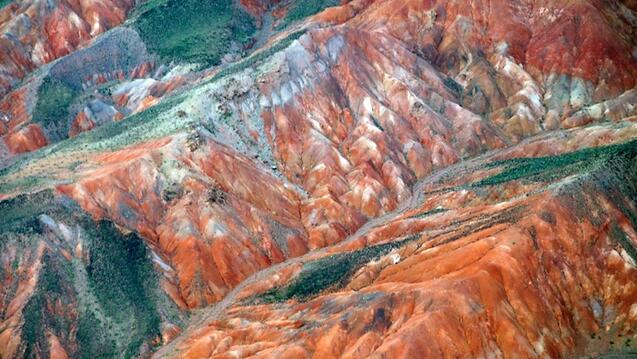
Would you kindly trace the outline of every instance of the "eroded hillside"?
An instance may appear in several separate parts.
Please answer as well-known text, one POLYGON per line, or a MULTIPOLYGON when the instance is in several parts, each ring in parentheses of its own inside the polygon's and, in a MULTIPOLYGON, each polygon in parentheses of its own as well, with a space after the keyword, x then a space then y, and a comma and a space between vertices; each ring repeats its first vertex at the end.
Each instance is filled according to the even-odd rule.
POLYGON ((51 2, 27 1, 5 5, 0 18, 2 38, 8 39, 0 63, 5 96, 0 99, 0 235, 2 242, 0 297, 0 352, 3 357, 181 357, 199 358, 536 357, 569 358, 631 352, 637 344, 637 202, 637 6, 631 1, 438 1, 356 0, 347 2, 150 0, 142 3, 51 2))

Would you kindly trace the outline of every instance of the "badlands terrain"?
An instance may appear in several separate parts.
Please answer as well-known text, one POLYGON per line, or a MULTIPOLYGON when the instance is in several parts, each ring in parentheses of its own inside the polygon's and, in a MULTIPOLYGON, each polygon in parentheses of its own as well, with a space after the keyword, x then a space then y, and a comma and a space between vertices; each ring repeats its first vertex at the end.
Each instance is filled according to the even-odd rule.
POLYGON ((0 358, 625 358, 637 353, 637 0, 0 0, 0 358))

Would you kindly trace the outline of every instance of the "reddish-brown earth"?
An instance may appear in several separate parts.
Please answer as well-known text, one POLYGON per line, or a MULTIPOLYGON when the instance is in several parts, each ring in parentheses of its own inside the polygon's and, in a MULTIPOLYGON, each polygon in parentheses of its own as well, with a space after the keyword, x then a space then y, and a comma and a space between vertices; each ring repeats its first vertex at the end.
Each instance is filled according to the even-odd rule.
MULTIPOLYGON (((159 312, 155 330, 144 333, 133 352, 145 356, 188 358, 367 358, 477 357, 568 358, 634 350, 637 341, 637 250, 637 144, 637 28, 635 3, 615 1, 490 1, 354 0, 318 13, 277 32, 242 63, 192 73, 173 66, 169 75, 154 76, 164 65, 148 61, 138 64, 132 72, 92 73, 82 85, 94 96, 69 119, 68 139, 56 138, 32 120, 36 82, 30 80, 0 100, 0 130, 7 152, 0 178, 0 208, 8 219, 22 214, 20 202, 49 188, 72 214, 35 213, 25 225, 41 245, 19 243, 23 230, 7 219, 0 226, 13 241, 3 257, 0 287, 0 355, 10 357, 28 354, 34 339, 38 355, 65 358, 93 351, 83 336, 88 311, 118 328, 127 324, 87 298, 100 295, 98 281, 92 287, 81 281, 96 260, 83 236, 113 241, 120 236, 142 242, 157 280, 151 307, 159 312), (43 305, 43 318, 63 317, 70 324, 66 333, 49 320, 35 339, 28 336, 35 300, 46 290, 38 275, 72 264, 74 279, 59 279, 69 300, 43 305), (284 290, 302 282, 316 265, 328 265, 339 258, 349 258, 348 264, 323 269, 342 280, 323 287, 318 277, 303 288, 319 288, 305 296, 286 297, 284 290), (88 216, 98 223, 113 223, 118 235, 101 236, 87 230, 88 216), (357 263, 358 254, 390 242, 395 248, 357 263), (160 292, 182 317, 168 316, 160 292), (52 264, 39 268, 45 252, 52 264), (538 160, 498 161, 548 156, 538 160)), ((97 33, 122 21, 131 4, 116 1, 107 11, 98 7, 81 13, 105 18, 93 33, 74 32, 65 45, 51 43, 50 60, 23 66, 20 78, 40 64, 66 54, 97 33)), ((241 1, 260 21, 271 15, 282 19, 290 2, 241 1)), ((128 348, 125 339, 104 329, 116 348, 128 348)), ((50 15, 63 22, 66 4, 50 15)), ((51 42, 40 34, 24 44, 51 42)), ((19 8, 12 3, 2 13, 19 8)))
MULTIPOLYGON (((589 350, 602 350, 612 341, 634 336, 636 287, 633 278, 636 271, 633 262, 610 232, 620 226, 633 241, 637 238, 628 219, 607 200, 596 204, 604 195, 593 192, 578 192, 574 199, 571 194, 544 193, 511 201, 506 197, 491 205, 470 206, 428 220, 429 225, 418 240, 359 270, 346 289, 302 303, 294 301, 281 305, 237 306, 227 311, 227 317, 211 322, 192 332, 191 336, 177 347, 179 357, 231 357, 235 355, 265 357, 453 357, 500 355, 523 357, 566 357, 585 354, 589 350), (564 201, 600 206, 607 214, 599 218, 589 218, 591 209, 574 208, 564 201), (574 212, 581 216, 573 220, 574 212)), ((395 237, 385 233, 384 240, 395 237)))
POLYGON ((10 151, 14 153, 20 153, 29 152, 47 145, 47 141, 42 132, 41 128, 36 124, 32 124, 14 132, 8 133, 5 138, 5 142, 10 151))

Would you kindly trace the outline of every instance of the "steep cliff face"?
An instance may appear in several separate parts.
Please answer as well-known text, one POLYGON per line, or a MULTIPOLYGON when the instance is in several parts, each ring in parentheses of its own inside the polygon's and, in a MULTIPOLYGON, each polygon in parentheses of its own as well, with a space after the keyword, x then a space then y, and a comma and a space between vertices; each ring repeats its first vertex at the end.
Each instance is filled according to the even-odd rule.
POLYGON ((230 1, 168 0, 139 3, 124 25, 46 66, 0 100, 2 145, 0 149, 0 205, 8 218, 18 213, 21 221, 7 221, 3 271, 0 334, 6 356, 154 355, 158 357, 399 357, 574 357, 632 350, 637 342, 636 233, 637 43, 634 3, 614 1, 436 1, 356 0, 344 3, 304 0, 275 2, 241 1, 243 8, 230 1), (141 323, 131 335, 122 334, 133 319, 141 323), (28 204, 40 201, 49 204, 42 210, 28 204), (125 284, 111 289, 110 276, 125 284))

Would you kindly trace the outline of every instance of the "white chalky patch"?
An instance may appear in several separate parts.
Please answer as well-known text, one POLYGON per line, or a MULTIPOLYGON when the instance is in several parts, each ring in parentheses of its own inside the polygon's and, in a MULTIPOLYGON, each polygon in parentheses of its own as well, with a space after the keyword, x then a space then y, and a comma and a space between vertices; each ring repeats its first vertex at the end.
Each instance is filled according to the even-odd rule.
POLYGON ((83 22, 79 16, 74 12, 70 12, 69 17, 70 22, 76 27, 83 27, 83 22))
POLYGON ((340 168, 345 171, 348 172, 351 170, 351 165, 349 161, 345 158, 342 155, 339 151, 335 149, 335 153, 336 153, 339 165, 340 168))
POLYGON ((32 54, 32 61, 37 64, 43 64, 45 61, 47 54, 47 53, 44 48, 43 42, 41 41, 37 41, 34 47, 32 54))
POLYGON ((271 102, 273 106, 279 106, 282 104, 281 100, 279 96, 276 92, 272 92, 271 97, 271 102))
POLYGON ((361 199, 363 203, 368 203, 372 198, 376 196, 376 192, 370 187, 365 187, 362 194, 361 199))
POLYGON ((93 23, 91 27, 91 35, 94 36, 98 34, 102 31, 99 14, 98 13, 94 13, 93 19, 93 23))
POLYGON ((542 335, 539 340, 533 343, 533 346, 536 353, 540 356, 542 356, 543 353, 544 355, 545 349, 544 338, 542 335))
POLYGON ((173 271, 172 267, 171 267, 166 263, 153 251, 151 251, 152 255, 152 260, 160 266, 164 271, 169 272, 173 271))
POLYGON ((289 83, 286 83, 281 86, 281 99, 283 103, 287 103, 293 97, 292 88, 291 88, 289 83))
POLYGON ((630 308, 629 315, 631 318, 637 318, 637 303, 633 303, 630 308))
POLYGON ((369 97, 365 97, 365 98, 363 101, 363 108, 365 112, 365 114, 369 114, 373 113, 372 102, 371 98, 369 97))
POLYGON ((71 229, 69 227, 62 223, 59 224, 59 229, 63 237, 66 241, 71 241, 71 240, 73 237, 73 233, 71 229))
POLYGON ((261 95, 259 98, 259 105, 263 108, 269 108, 272 106, 268 97, 264 95, 261 95))

